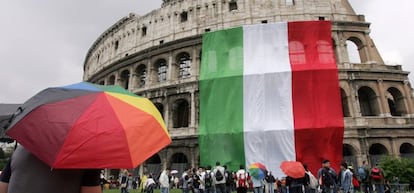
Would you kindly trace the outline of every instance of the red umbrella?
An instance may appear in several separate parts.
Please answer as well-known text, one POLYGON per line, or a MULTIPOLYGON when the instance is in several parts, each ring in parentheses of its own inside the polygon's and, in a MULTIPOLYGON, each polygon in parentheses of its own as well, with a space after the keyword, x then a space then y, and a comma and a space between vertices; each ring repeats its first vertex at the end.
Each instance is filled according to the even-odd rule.
POLYGON ((49 88, 42 91, 23 104, 7 130, 7 134, 21 144, 38 158, 54 168, 134 168, 170 143, 171 141, 163 120, 159 112, 152 102, 147 99, 133 94, 118 86, 105 86, 83 82, 63 87, 49 88))
POLYGON ((280 167, 284 173, 288 176, 292 177, 293 178, 301 178, 305 176, 305 170, 302 163, 301 162, 291 161, 285 161, 281 163, 280 167))

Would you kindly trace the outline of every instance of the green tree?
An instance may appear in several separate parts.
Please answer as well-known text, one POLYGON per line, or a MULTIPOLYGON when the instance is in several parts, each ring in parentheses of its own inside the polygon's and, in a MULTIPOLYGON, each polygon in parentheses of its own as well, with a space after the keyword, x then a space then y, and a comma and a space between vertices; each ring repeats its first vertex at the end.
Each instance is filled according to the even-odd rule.
POLYGON ((389 156, 382 158, 379 164, 383 171, 386 179, 392 183, 394 181, 394 177, 398 177, 400 183, 409 183, 414 180, 414 159, 402 158, 390 156, 389 156))

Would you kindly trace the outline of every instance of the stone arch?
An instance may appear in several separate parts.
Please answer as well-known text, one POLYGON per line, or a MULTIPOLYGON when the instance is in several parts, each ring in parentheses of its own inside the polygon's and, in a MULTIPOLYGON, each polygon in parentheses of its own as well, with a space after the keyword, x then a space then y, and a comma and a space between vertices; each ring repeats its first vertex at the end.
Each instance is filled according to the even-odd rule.
POLYGON ((115 85, 115 75, 111 75, 109 78, 108 83, 108 85, 115 85))
POLYGON ((181 175, 189 166, 189 162, 187 156, 183 153, 179 152, 181 153, 174 153, 171 157, 169 162, 171 166, 171 169, 177 170, 178 172, 178 176, 182 176, 181 175))
POLYGON ((374 90, 367 86, 363 86, 358 89, 358 98, 360 107, 361 115, 364 116, 378 116, 380 112, 379 107, 378 98, 374 90))
POLYGON ((176 61, 177 66, 176 70, 177 78, 182 79, 189 78, 191 75, 191 66, 192 66, 191 62, 191 57, 189 53, 187 52, 179 52, 181 53, 177 54, 175 61, 176 61))
POLYGON ((383 144, 379 143, 375 143, 371 145, 369 149, 369 154, 370 162, 373 166, 374 165, 380 161, 382 157, 389 154, 389 152, 388 150, 383 144))
POLYGON ((154 154, 153 156, 146 160, 144 168, 144 173, 153 174, 154 177, 161 173, 162 167, 161 158, 158 154, 154 154))
POLYGON ((161 58, 157 60, 156 61, 154 64, 154 68, 156 71, 157 77, 157 81, 160 82, 165 82, 167 79, 168 65, 166 60, 162 58, 161 58))
POLYGON ((98 84, 101 85, 105 85, 105 81, 103 80, 101 80, 101 82, 100 80, 98 84))
POLYGON ((406 158, 414 158, 414 146, 412 144, 408 143, 405 143, 401 144, 401 145, 399 149, 400 156, 406 158))
POLYGON ((163 118, 164 118, 164 105, 160 103, 157 102, 153 104, 155 105, 155 106, 160 113, 163 118))
POLYGON ((344 118, 345 117, 349 117, 351 116, 349 108, 348 99, 348 97, 344 89, 342 88, 340 88, 341 93, 342 109, 344 118))
POLYGON ((173 128, 179 128, 188 127, 189 125, 190 107, 190 106, 187 100, 183 99, 177 99, 173 104, 172 110, 173 120, 173 128))
POLYGON ((120 79, 120 86, 126 89, 127 91, 129 88, 129 83, 130 75, 130 71, 128 70, 124 70, 121 72, 120 79))
POLYGON ((366 62, 367 58, 366 60, 364 49, 364 44, 360 37, 355 36, 351 36, 347 38, 346 43, 346 48, 347 50, 350 63, 361 63, 366 62))
POLYGON ((404 97, 400 90, 394 87, 391 87, 387 89, 387 93, 386 95, 390 112, 391 115, 394 116, 401 116, 407 112, 405 106, 404 101, 404 97))
POLYGON ((136 78, 136 85, 140 88, 141 88, 145 87, 147 79, 147 66, 144 64, 140 64, 139 66, 138 64, 138 68, 137 66, 135 70, 136 78))
POLYGON ((357 166, 357 158, 356 160, 357 150, 350 144, 343 144, 343 161, 347 162, 349 164, 347 165, 357 166))

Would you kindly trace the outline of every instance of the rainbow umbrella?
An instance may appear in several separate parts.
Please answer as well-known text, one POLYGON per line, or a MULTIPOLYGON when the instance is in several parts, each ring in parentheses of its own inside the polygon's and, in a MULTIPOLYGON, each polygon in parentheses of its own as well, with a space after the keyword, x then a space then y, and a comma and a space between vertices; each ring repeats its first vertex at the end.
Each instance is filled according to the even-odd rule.
POLYGON ((150 100, 136 95, 118 86, 109 86, 97 85, 85 82, 79 83, 62 87, 48 88, 38 93, 23 104, 15 114, 6 132, 10 136, 22 145, 38 158, 48 164, 53 168, 134 168, 167 145, 172 143, 160 113, 150 100))
POLYGON ((264 178, 266 175, 267 171, 266 167, 262 164, 258 162, 254 162, 256 163, 252 163, 249 167, 249 172, 251 176, 256 178, 259 179, 264 179, 264 178))

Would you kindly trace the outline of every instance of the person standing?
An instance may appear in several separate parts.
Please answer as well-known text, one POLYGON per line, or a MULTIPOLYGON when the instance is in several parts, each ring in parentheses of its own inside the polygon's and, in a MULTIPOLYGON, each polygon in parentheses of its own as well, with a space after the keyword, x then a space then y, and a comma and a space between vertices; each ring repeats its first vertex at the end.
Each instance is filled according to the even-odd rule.
POLYGON ((385 191, 385 183, 384 174, 382 170, 377 163, 376 166, 371 169, 370 175, 371 181, 374 186, 377 193, 384 193, 385 191))
POLYGON ((63 193, 102 193, 100 182, 100 169, 55 169, 51 170, 50 166, 41 161, 22 146, 18 145, 9 161, 3 170, 0 176, 0 193, 40 193, 38 192, 47 193, 54 193, 58 192, 63 193))
POLYGON ((372 193, 373 191, 370 177, 370 170, 368 166, 368 162, 365 160, 364 159, 362 166, 361 166, 357 169, 358 175, 359 178, 361 182, 360 186, 363 193, 372 193))
POLYGON ((191 169, 186 169, 186 171, 184 171, 181 178, 183 179, 181 179, 182 181, 182 192, 184 193, 188 193, 189 191, 189 181, 191 180, 189 176, 190 170, 191 169))
POLYGON ((275 179, 271 172, 272 171, 268 171, 265 177, 266 184, 268 191, 267 193, 274 193, 274 187, 275 179))
POLYGON ((236 187, 237 193, 247 193, 247 190, 249 186, 248 180, 249 182, 249 177, 250 177, 244 168, 244 165, 240 165, 239 169, 236 173, 236 187))
POLYGON ((336 174, 334 170, 330 167, 330 161, 328 160, 324 160, 322 163, 322 168, 319 169, 318 173, 318 177, 321 189, 322 189, 322 193, 333 193, 335 189, 336 183, 336 174))
POLYGON ((128 183, 128 171, 127 169, 123 169, 121 173, 120 179, 121 189, 121 193, 128 193, 127 187, 128 183))
POLYGON ((255 178, 257 177, 252 176, 251 181, 252 179, 253 192, 256 193, 263 193, 263 185, 264 187, 263 179, 255 178))
POLYGON ((161 174, 159 180, 160 185, 160 189, 161 193, 169 193, 170 184, 169 181, 170 168, 166 168, 161 174))
POLYGON ((221 166, 219 161, 217 161, 216 164, 216 166, 213 171, 214 175, 214 180, 216 191, 218 193, 226 193, 226 187, 225 182, 226 184, 225 172, 225 168, 221 166))
POLYGON ((205 173, 203 177, 205 193, 214 193, 214 183, 213 176, 214 176, 211 170, 211 165, 208 165, 206 168, 206 169, 205 173))
POLYGON ((352 184, 352 173, 348 168, 347 163, 343 162, 342 162, 340 166, 341 170, 340 181, 341 189, 343 192, 344 193, 352 193, 352 191, 351 191, 353 187, 352 184))
POLYGON ((306 174, 304 177, 300 178, 293 178, 289 176, 286 177, 286 186, 288 186, 289 193, 304 193, 303 190, 306 183, 306 174))
POLYGON ((147 179, 145 183, 145 189, 146 193, 153 193, 154 187, 155 189, 156 184, 153 178, 152 174, 149 174, 147 179))

